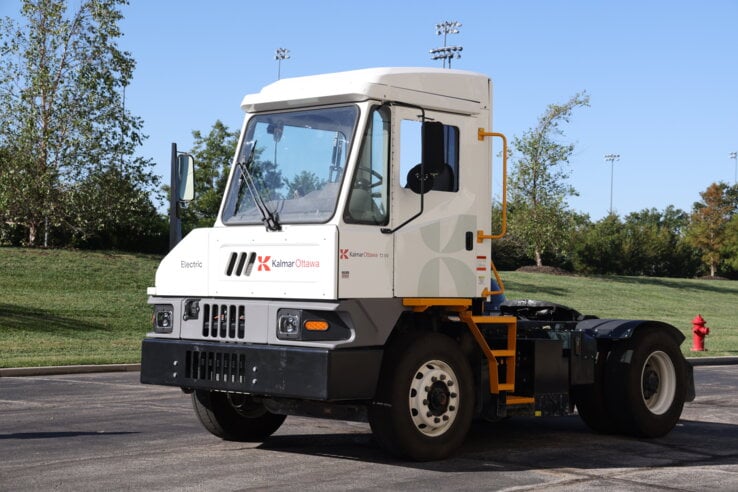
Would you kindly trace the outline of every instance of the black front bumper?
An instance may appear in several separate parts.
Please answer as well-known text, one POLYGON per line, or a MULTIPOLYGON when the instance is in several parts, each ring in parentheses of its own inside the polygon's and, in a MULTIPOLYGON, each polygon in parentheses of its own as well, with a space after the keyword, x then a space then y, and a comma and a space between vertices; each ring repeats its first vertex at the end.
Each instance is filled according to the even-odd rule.
POLYGON ((142 342, 141 383, 174 386, 185 388, 241 392, 257 395, 331 401, 372 399, 374 395, 381 365, 382 353, 381 348, 371 348, 332 350, 317 348, 245 344, 231 344, 148 338, 142 342))

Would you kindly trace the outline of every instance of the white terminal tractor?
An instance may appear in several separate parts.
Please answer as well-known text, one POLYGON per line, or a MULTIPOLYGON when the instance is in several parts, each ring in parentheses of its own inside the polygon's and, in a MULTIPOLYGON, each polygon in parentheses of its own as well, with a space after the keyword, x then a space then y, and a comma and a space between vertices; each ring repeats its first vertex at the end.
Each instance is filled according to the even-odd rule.
MULTIPOLYGON (((142 343, 142 383, 178 386, 192 395, 195 411, 207 431, 228 440, 263 440, 278 429, 287 414, 368 421, 379 442, 392 454, 416 460, 444 459, 460 447, 474 417, 496 420, 512 415, 565 415, 576 410, 593 430, 649 437, 667 434, 678 421, 684 402, 694 398, 693 372, 678 348, 685 337, 675 328, 659 321, 598 319, 557 304, 530 300, 498 302, 504 288, 491 260, 494 240, 504 234, 506 204, 503 191, 501 231, 492 231, 492 139, 499 139, 502 163, 495 175, 505 190, 507 145, 504 135, 491 132, 492 81, 485 75, 456 70, 417 68, 380 68, 278 80, 241 101, 246 115, 220 211, 213 227, 193 230, 161 262, 148 297, 154 311, 152 330, 142 343)), ((192 190, 191 171, 172 186, 192 190)))

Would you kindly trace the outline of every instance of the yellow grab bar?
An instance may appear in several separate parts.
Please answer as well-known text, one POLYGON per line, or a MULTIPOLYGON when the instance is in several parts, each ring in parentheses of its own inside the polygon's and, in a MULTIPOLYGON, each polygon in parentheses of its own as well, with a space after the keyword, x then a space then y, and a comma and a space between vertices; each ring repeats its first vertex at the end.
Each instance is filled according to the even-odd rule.
POLYGON ((490 240, 502 238, 506 234, 507 226, 507 164, 508 148, 507 139, 504 134, 495 132, 486 132, 484 128, 478 128, 478 140, 482 141, 487 137, 498 137, 502 139, 503 145, 503 167, 502 190, 502 220, 500 233, 496 234, 484 234, 484 231, 480 230, 477 231, 477 242, 481 243, 485 240, 490 240))

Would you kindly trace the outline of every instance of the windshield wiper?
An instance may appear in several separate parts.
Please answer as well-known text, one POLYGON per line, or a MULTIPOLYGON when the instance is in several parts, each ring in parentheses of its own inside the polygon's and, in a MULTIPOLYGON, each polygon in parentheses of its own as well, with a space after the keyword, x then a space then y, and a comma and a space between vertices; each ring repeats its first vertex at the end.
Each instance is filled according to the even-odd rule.
POLYGON ((262 221, 265 225, 268 231, 281 231, 281 226, 279 222, 279 214, 270 210, 266 204, 248 168, 253 164, 253 160, 255 152, 257 141, 254 141, 247 159, 240 159, 237 163, 241 171, 241 176, 242 184, 245 183, 252 198, 262 216, 262 221))

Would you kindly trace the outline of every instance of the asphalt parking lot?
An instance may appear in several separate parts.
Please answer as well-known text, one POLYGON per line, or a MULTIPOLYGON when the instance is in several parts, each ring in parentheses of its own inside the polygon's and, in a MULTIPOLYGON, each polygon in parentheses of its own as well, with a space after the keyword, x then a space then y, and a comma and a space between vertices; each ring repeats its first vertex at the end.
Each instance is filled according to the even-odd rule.
POLYGON ((519 418, 494 424, 476 423, 460 452, 451 460, 429 463, 399 462, 386 455, 373 440, 367 424, 289 417, 279 431, 265 443, 237 443, 220 441, 203 430, 193 414, 188 396, 173 388, 139 385, 137 372, 0 377, 0 490, 242 490, 246 489, 305 490, 385 489, 394 490, 590 490, 599 486, 612 490, 738 490, 738 365, 694 367, 698 398, 686 407, 678 427, 664 439, 646 440, 591 434, 576 416, 557 418, 519 418))

